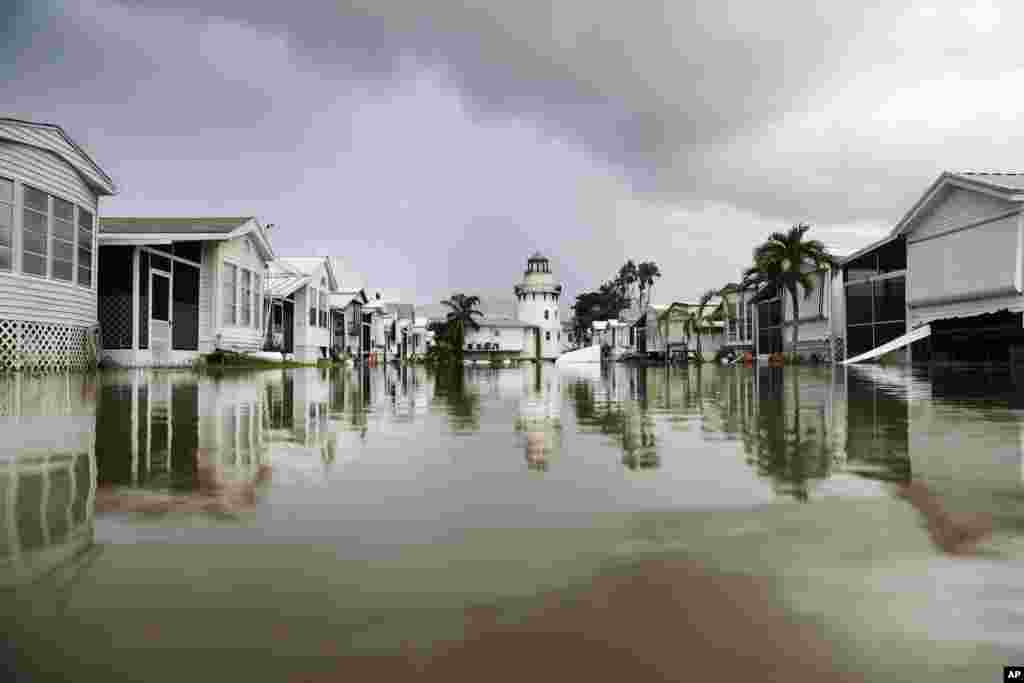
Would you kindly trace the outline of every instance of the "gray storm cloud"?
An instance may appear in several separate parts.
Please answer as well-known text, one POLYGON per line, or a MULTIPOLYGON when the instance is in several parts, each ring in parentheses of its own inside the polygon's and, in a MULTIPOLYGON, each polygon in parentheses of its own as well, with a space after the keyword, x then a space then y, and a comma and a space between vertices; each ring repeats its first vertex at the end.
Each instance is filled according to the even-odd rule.
POLYGON ((389 286, 434 300, 454 288, 505 291, 535 247, 551 252, 570 290, 594 285, 628 256, 669 262, 661 290, 683 297, 736 277, 757 238, 795 221, 810 221, 828 241, 850 249, 882 233, 942 168, 1015 168, 1024 63, 1016 48, 1020 9, 974 0, 961 6, 948 3, 746 2, 537 3, 373 0, 326 3, 257 3, 239 0, 191 2, 85 0, 70 5, 18 1, 4 28, 0 67, 10 114, 59 122, 86 144, 122 183, 111 210, 121 213, 253 212, 281 225, 275 241, 283 253, 340 252, 365 270, 385 275, 389 286))

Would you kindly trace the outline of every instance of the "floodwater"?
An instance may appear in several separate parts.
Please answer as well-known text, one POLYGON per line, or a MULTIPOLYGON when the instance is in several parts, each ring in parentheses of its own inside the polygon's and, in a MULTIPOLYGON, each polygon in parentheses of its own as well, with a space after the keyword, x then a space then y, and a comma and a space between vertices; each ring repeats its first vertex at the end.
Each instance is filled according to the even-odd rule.
POLYGON ((1024 388, 1010 371, 931 371, 883 368, 588 368, 564 371, 547 365, 436 376, 421 368, 305 369, 199 375, 187 372, 125 371, 84 376, 0 377, 0 613, 5 617, 7 673, 115 681, 408 679, 411 672, 431 680, 561 679, 730 680, 746 671, 759 680, 795 680, 803 672, 836 680, 1000 680, 1003 665, 1024 663, 1024 388))

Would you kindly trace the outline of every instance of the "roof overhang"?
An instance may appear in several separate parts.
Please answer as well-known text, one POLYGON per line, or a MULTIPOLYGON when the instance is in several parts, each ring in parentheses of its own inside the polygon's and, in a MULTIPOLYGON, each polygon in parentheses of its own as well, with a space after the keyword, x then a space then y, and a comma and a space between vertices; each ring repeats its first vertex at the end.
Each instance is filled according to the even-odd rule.
POLYGON ((264 260, 269 262, 275 258, 264 228, 254 217, 228 232, 199 233, 189 232, 157 233, 129 233, 103 232, 101 218, 98 239, 99 245, 133 245, 137 246, 158 245, 165 245, 174 242, 209 241, 224 241, 248 235, 252 237, 264 260))
POLYGON ((277 282, 273 281, 277 278, 269 279, 267 283, 267 296, 274 298, 285 298, 293 294, 304 286, 309 285, 311 278, 308 276, 296 276, 285 282, 280 282, 285 278, 280 278, 277 282))
POLYGON ((899 239, 903 235, 895 233, 890 233, 889 235, 866 246, 838 260, 838 265, 843 266, 850 262, 867 254, 874 250, 879 248, 899 239))

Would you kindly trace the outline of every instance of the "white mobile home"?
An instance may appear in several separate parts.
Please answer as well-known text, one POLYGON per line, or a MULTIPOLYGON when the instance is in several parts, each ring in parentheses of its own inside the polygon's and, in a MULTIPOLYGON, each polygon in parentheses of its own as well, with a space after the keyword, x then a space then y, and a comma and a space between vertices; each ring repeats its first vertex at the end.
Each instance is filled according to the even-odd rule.
POLYGON ((795 353, 802 358, 828 360, 833 356, 832 342, 833 332, 831 320, 834 306, 833 298, 835 271, 826 269, 808 272, 815 287, 808 293, 798 286, 799 310, 799 348, 792 349, 792 337, 794 321, 793 303, 790 294, 772 286, 765 286, 749 299, 756 310, 756 353, 762 357, 777 352, 795 353))
POLYGON ((266 266, 273 256, 265 228, 253 217, 223 218, 106 218, 100 224, 99 294, 98 299, 102 358, 111 364, 130 367, 181 365, 193 362, 202 354, 220 350, 254 352, 262 348, 264 319, 262 297, 266 266))
POLYGON ((887 237, 845 258, 842 265, 842 333, 848 358, 874 348, 927 324, 931 334, 913 344, 910 356, 903 349, 892 354, 892 359, 919 362, 1024 362, 1024 198, 1024 173, 946 172, 940 175, 903 217, 887 237))
POLYGON ((264 341, 265 345, 276 342, 274 336, 280 330, 286 338, 288 333, 278 326, 278 312, 283 325, 286 318, 284 308, 289 307, 292 311, 291 319, 292 349, 296 361, 307 362, 328 358, 332 343, 331 307, 330 296, 338 288, 331 259, 327 257, 290 257, 277 259, 268 269, 267 292, 271 308, 269 335, 264 341))
POLYGON ((369 332, 363 327, 363 307, 369 301, 364 290, 360 289, 351 291, 344 290, 331 293, 330 302, 332 316, 333 334, 332 345, 340 352, 346 352, 355 357, 361 356, 361 350, 369 347, 369 332))
POLYGON ((99 199, 116 192, 111 178, 57 125, 0 118, 0 370, 85 368, 94 365, 96 358, 94 330, 97 322, 96 223, 99 199))

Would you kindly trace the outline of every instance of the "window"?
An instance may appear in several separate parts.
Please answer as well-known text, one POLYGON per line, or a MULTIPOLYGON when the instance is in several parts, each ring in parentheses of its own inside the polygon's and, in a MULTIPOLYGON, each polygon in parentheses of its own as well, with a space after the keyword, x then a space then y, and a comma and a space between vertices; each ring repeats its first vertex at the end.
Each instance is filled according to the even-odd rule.
POLYGON ((319 296, 320 300, 320 327, 325 328, 329 328, 329 320, 327 294, 325 291, 321 291, 319 296))
POLYGON ((0 271, 10 271, 13 267, 13 231, 14 209, 14 182, 0 177, 0 271))
POLYGON ((64 200, 55 197, 52 199, 53 205, 53 220, 51 264, 51 272, 54 279, 69 281, 74 281, 75 234, 74 205, 64 200))
POLYGON ((241 315, 240 324, 244 326, 251 326, 252 312, 252 273, 248 270, 242 270, 241 277, 241 315))
POLYGON ((546 331, 545 334, 545 339, 546 341, 550 341, 551 337, 550 335, 550 331, 546 331))
POLYGON ((28 274, 43 276, 47 276, 47 249, 48 197, 45 193, 25 185, 23 191, 23 248, 22 271, 28 274))
POLYGON ((93 214, 86 210, 79 208, 78 213, 78 284, 87 287, 92 287, 93 247, 93 214))
POLYGON ((493 336, 497 337, 500 336, 500 331, 498 328, 494 328, 493 332, 493 336))
POLYGON ((310 289, 309 294, 310 307, 309 312, 309 325, 315 327, 317 324, 318 317, 317 312, 317 299, 318 295, 316 290, 310 289))
POLYGON ((546 309, 544 311, 544 319, 547 320, 549 319, 549 311, 550 310, 546 309))
POLYGON ((237 325, 237 266, 224 262, 225 269, 223 283, 223 324, 237 325))

